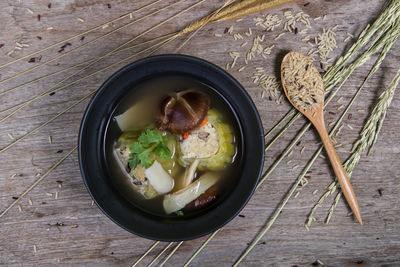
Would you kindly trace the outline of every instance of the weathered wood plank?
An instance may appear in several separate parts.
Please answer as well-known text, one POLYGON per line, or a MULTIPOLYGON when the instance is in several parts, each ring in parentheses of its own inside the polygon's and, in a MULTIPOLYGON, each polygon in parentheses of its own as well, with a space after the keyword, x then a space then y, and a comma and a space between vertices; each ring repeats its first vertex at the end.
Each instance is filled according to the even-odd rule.
MULTIPOLYGON (((358 198, 365 225, 361 228, 348 214, 349 210, 342 199, 329 225, 323 223, 333 197, 329 198, 316 214, 317 221, 313 223, 309 233, 303 226, 310 209, 334 178, 327 161, 320 157, 312 169, 313 173, 308 185, 303 188, 297 198, 290 200, 281 215, 268 233, 243 262, 244 266, 307 266, 319 259, 329 266, 377 265, 395 266, 400 264, 400 202, 398 196, 400 192, 400 133, 400 98, 395 95, 373 154, 368 157, 364 156, 354 171, 352 182, 358 198)), ((15 207, 0 220, 0 265, 51 266, 57 264, 65 266, 130 266, 153 242, 128 233, 111 222, 91 201, 80 176, 76 152, 21 200, 22 213, 15 207), (60 222, 66 226, 49 226, 60 222), (61 189, 56 181, 62 181, 61 189)), ((0 5, 0 44, 0 64, 37 50, 138 8, 149 1, 105 1, 101 0, 31 1, 3 1, 0 5), (10 56, 6 54, 16 46, 16 42, 30 45, 10 56)), ((243 84, 257 105, 267 131, 291 108, 286 100, 278 105, 267 97, 261 99, 262 90, 251 79, 256 67, 264 67, 268 75, 276 75, 282 53, 308 45, 300 40, 306 35, 287 33, 278 40, 273 40, 282 30, 282 24, 272 32, 266 32, 254 25, 254 15, 239 22, 214 23, 205 27, 182 49, 182 53, 204 58, 224 68, 230 62, 229 51, 239 51, 241 56, 237 67, 228 71, 243 84), (246 52, 250 47, 255 34, 265 34, 264 47, 276 45, 267 59, 257 56, 240 72, 246 52), (223 31, 232 25, 235 33, 240 32, 245 40, 235 40, 223 31), (251 37, 244 35, 250 26, 253 32, 251 37), (246 40, 247 46, 240 47, 246 40), (216 38, 215 33, 223 35, 216 38)), ((283 162, 256 193, 238 218, 226 225, 193 262, 193 266, 229 266, 239 256, 272 213, 304 165, 318 147, 315 132, 310 130, 294 150, 290 165, 283 162), (297 163, 301 167, 292 170, 297 163), (304 145, 305 151, 299 154, 304 145)), ((87 100, 36 133, 0 155, 0 211, 36 180, 37 168, 47 169, 76 145, 80 122, 87 100), (47 141, 50 134, 53 140, 52 145, 47 141)), ((338 47, 330 55, 337 59, 352 42, 343 43, 347 32, 356 35, 379 14, 385 1, 344 1, 336 2, 319 0, 310 2, 304 1, 272 11, 283 18, 283 11, 291 10, 296 13, 302 10, 313 18, 326 16, 325 20, 312 21, 311 36, 326 28, 338 25, 337 34, 338 47)), ((107 78, 126 62, 97 75, 77 83, 31 104, 0 125, 0 148, 11 142, 8 133, 19 137, 47 120, 100 85, 107 78)), ((160 22, 197 1, 179 3, 173 8, 136 24, 35 71, 0 85, 0 91, 106 53, 151 26, 160 22)), ((392 49, 379 70, 371 79, 350 111, 352 118, 344 120, 354 128, 344 127, 336 139, 344 145, 337 150, 343 162, 349 155, 349 151, 380 92, 387 86, 399 67, 400 52, 398 42, 392 49)), ((28 99, 52 86, 75 71, 70 70, 0 97, 0 111, 28 99)), ((371 59, 355 72, 339 93, 343 99, 338 103, 336 98, 329 107, 326 119, 328 123, 338 118, 340 105, 348 103, 373 63, 371 59)), ((180 29, 189 22, 201 17, 218 7, 222 2, 209 1, 138 40, 145 40, 180 29)), ((265 163, 266 168, 275 160, 305 122, 302 118, 267 152, 265 163)), ((168 266, 181 266, 205 239, 204 237, 184 244, 168 262, 168 266)), ((27 63, 28 59, 0 70, 2 80, 40 63, 27 63)), ((106 59, 77 76, 81 77, 133 54, 137 48, 106 59)), ((84 40, 71 40, 64 53, 121 25, 117 23, 87 35, 84 40)), ((61 46, 41 54, 41 63, 58 55, 61 46)), ((170 53, 185 40, 181 38, 157 53, 170 53)), ((143 260, 143 264, 149 263, 163 248, 163 242, 143 260)), ((144 10, 133 15, 133 19, 144 17, 148 11, 144 10)), ((152 12, 172 1, 164 1, 151 9, 152 12)))

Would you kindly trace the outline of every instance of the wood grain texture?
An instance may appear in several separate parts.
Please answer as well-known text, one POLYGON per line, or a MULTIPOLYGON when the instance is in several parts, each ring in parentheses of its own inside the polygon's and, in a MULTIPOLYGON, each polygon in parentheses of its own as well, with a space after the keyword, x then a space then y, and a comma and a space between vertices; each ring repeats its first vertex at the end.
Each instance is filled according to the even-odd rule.
MULTIPOLYGON (((364 223, 362 227, 350 216, 346 203, 341 199, 329 225, 323 223, 334 196, 329 197, 319 210, 309 233, 303 226, 310 209, 333 179, 334 175, 327 160, 320 157, 312 168, 312 177, 296 198, 291 199, 268 233, 243 262, 242 266, 309 266, 319 259, 329 266, 400 266, 400 200, 400 145, 400 98, 397 91, 389 110, 372 156, 363 156, 353 172, 352 183, 360 205, 364 223)), ((76 152, 57 168, 21 201, 22 213, 15 207, 0 220, 0 265, 7 266, 130 266, 154 242, 130 234, 116 225, 94 206, 82 182, 76 152), (66 226, 48 226, 59 222, 66 226), (62 181, 61 189, 56 181, 62 181), (59 191, 57 201, 54 193, 59 191)), ((60 0, 56 1, 40 0, 15 1, 9 0, 0 3, 0 51, 0 64, 37 50, 138 8, 150 1, 60 0), (16 46, 15 42, 30 44, 10 56, 5 55, 16 46), (27 7, 35 13, 29 14, 27 7)), ((180 52, 208 60, 224 68, 230 62, 229 51, 240 51, 242 61, 230 73, 241 82, 255 102, 267 132, 290 108, 289 103, 275 104, 275 98, 261 98, 262 89, 251 80, 256 67, 264 67, 267 74, 277 76, 282 56, 288 50, 298 50, 307 43, 301 41, 303 35, 287 33, 275 42, 274 37, 282 31, 282 24, 272 32, 266 32, 254 25, 253 15, 240 21, 215 23, 204 27, 180 52), (237 72, 253 39, 244 34, 251 27, 254 34, 266 34, 263 46, 276 45, 267 59, 257 56, 243 71, 237 72), (247 40, 235 40, 223 31, 232 25, 247 40), (223 34, 223 38, 215 37, 215 33, 223 34), (240 47, 244 41, 248 42, 247 46, 240 47)), ((230 266, 251 241, 279 203, 307 161, 318 147, 319 140, 315 130, 310 130, 294 150, 290 166, 283 162, 257 191, 240 215, 223 228, 193 262, 191 266, 230 266), (299 153, 304 145, 304 154, 299 153), (291 169, 297 163, 299 168, 291 169)), ((80 122, 87 100, 37 132, 0 155, 0 211, 4 209, 29 186, 36 180, 37 167, 46 170, 76 145, 80 122), (51 145, 48 140, 49 134, 54 141, 51 145)), ((352 43, 344 41, 347 32, 356 35, 379 15, 385 1, 319 1, 302 1, 270 12, 283 17, 283 12, 289 10, 306 12, 313 18, 326 15, 326 19, 312 22, 312 36, 324 29, 339 24, 337 31, 338 48, 330 54, 337 59, 352 43)), ((125 64, 121 64, 34 102, 0 125, 0 148, 11 142, 8 133, 19 137, 47 120, 100 85, 114 72, 125 64)), ((349 156, 349 152, 380 93, 389 83, 400 66, 400 48, 397 42, 349 112, 353 115, 344 121, 354 129, 345 126, 336 140, 344 145, 336 150, 342 162, 349 156)), ((188 0, 151 18, 138 23, 31 73, 0 85, 1 91, 94 57, 103 55, 123 42, 196 2, 188 0)), ((328 124, 340 116, 339 106, 349 101, 373 63, 372 59, 355 71, 329 106, 325 119, 328 124)), ((208 1, 139 39, 144 40, 181 29, 186 24, 209 13, 222 5, 222 1, 208 1)), ((0 110, 21 102, 49 88, 75 70, 70 70, 0 97, 0 110)), ((270 166, 306 121, 301 118, 271 148, 266 155, 265 166, 270 166)), ((207 237, 203 237, 183 244, 166 265, 181 266, 207 237)), ((131 55, 141 48, 135 48, 105 59, 76 76, 81 77, 131 55)), ((24 60, 0 70, 2 80, 37 64, 24 60)), ((72 40, 65 52, 122 24, 116 24, 86 35, 84 40, 72 40)), ((166 244, 161 242, 143 261, 141 267, 150 262, 166 244)), ((180 38, 157 53, 170 53, 186 39, 180 38)), ((59 54, 57 48, 41 54, 43 63, 59 54)), ((132 16, 137 19, 158 7, 153 7, 132 16)), ((164 0, 158 8, 173 1, 164 0)))

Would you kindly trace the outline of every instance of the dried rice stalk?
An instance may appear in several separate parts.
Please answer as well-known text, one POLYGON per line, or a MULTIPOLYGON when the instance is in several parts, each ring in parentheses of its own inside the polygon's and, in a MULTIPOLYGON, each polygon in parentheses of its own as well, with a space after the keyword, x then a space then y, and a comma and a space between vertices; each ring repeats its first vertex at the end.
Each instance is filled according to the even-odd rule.
MULTIPOLYGON (((387 110, 390 105, 394 95, 396 89, 400 81, 400 69, 396 75, 391 82, 388 88, 380 95, 379 99, 366 123, 362 130, 359 138, 353 146, 351 155, 348 160, 345 161, 344 167, 350 178, 355 166, 359 161, 362 153, 369 147, 370 152, 376 142, 378 136, 385 118, 387 110)), ((336 196, 327 216, 326 223, 329 223, 331 217, 336 206, 343 192, 340 191, 336 196)), ((337 182, 335 181, 335 185, 331 187, 330 194, 337 188, 337 182)))
MULTIPOLYGON (((240 9, 233 13, 231 13, 218 20, 223 21, 233 20, 244 16, 245 16, 249 15, 266 11, 270 9, 276 8, 286 4, 292 3, 298 1, 296 0, 276 0, 264 1, 260 0, 258 1, 248 1, 251 2, 255 2, 251 5, 249 5, 244 8, 240 9)), ((242 1, 243 2, 246 0, 242 1)))
MULTIPOLYGON (((361 34, 358 39, 345 55, 338 60, 335 64, 324 76, 324 81, 327 90, 341 81, 346 81, 348 77, 355 69, 361 65, 373 54, 380 50, 383 44, 390 48, 394 42, 393 38, 388 38, 384 32, 392 28, 396 22, 400 13, 400 1, 393 0, 379 16, 372 26, 368 25, 361 34), (355 55, 359 49, 363 47, 372 40, 375 35, 377 36, 368 49, 352 63, 349 66, 345 67, 351 57, 355 55)), ((259 233, 243 253, 232 266, 238 266, 259 241, 267 232, 273 224, 286 204, 297 188, 304 176, 318 156, 322 150, 322 146, 306 166, 282 201, 276 209, 271 217, 268 221, 261 229, 259 233)), ((311 125, 309 122, 296 136, 278 159, 272 165, 262 177, 257 188, 267 178, 289 151, 300 139, 311 125)), ((299 112, 284 126, 286 129, 292 125, 296 119, 300 117, 299 112)), ((275 142, 283 131, 280 132, 270 143, 275 142)), ((293 111, 286 114, 283 119, 287 118, 295 112, 293 111)), ((395 32, 400 27, 396 26, 394 30, 395 32)), ((328 103, 331 98, 330 96, 325 103, 328 103)), ((333 92, 333 97, 338 89, 333 92)), ((347 108, 343 114, 345 114, 347 108)))
MULTIPOLYGON (((256 13, 263 12, 270 9, 279 7, 279 6, 294 2, 296 0, 272 0, 268 1, 252 0, 244 0, 240 2, 236 2, 228 6, 223 9, 216 15, 211 14, 205 17, 190 24, 178 33, 182 35, 196 30, 203 25, 216 21, 225 21, 237 19, 241 17, 256 13)), ((231 2, 231 0, 228 1, 231 2)))
MULTIPOLYGON (((393 37, 387 40, 387 42, 379 56, 374 65, 370 71, 364 82, 358 90, 356 94, 352 100, 353 102, 357 95, 361 90, 366 83, 369 78, 379 67, 381 63, 392 46, 397 39, 398 35, 400 32, 400 23, 398 23, 396 28, 395 26, 392 30, 390 30, 386 33, 390 35, 391 31, 398 32, 393 37)), ((310 225, 312 221, 313 215, 326 198, 336 190, 338 185, 337 181, 333 181, 328 187, 327 191, 322 195, 318 201, 311 210, 307 220, 307 224, 310 225)), ((353 146, 353 153, 348 160, 344 163, 344 168, 348 175, 349 179, 351 179, 351 175, 354 168, 360 158, 360 155, 356 156, 354 150, 359 141, 353 146)), ((328 223, 332 215, 334 209, 340 197, 339 194, 335 198, 334 203, 331 207, 328 215, 326 221, 328 223)), ((332 131, 334 131, 336 127, 338 127, 352 102, 350 102, 349 106, 345 110, 332 131)), ((378 127, 379 130, 377 130, 374 139, 376 139, 378 133, 379 133, 380 127, 378 127)), ((397 76, 392 82, 390 88, 395 81, 396 83, 397 76)), ((371 148, 374 143, 372 143, 370 147, 371 148)))
POLYGON ((258 2, 260 0, 241 0, 243 1, 233 3, 225 8, 226 9, 221 10, 221 12, 213 19, 218 20, 219 20, 223 18, 224 17, 231 16, 240 10, 246 9, 258 2))

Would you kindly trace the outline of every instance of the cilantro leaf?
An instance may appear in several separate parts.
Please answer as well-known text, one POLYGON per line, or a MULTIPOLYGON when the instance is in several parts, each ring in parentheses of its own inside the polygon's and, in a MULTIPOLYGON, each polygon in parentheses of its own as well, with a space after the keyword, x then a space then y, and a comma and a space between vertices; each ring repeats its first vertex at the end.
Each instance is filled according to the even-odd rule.
POLYGON ((155 151, 155 154, 161 158, 166 159, 172 158, 171 157, 171 153, 165 142, 163 142, 158 145, 155 151))
POLYGON ((147 169, 148 168, 152 165, 152 161, 149 157, 149 153, 152 151, 149 150, 147 150, 145 151, 140 154, 139 155, 140 164, 147 169))
POLYGON ((139 157, 138 159, 137 155, 131 154, 129 160, 128 158, 128 163, 131 169, 135 169, 137 166, 139 161, 139 157))
POLYGON ((184 214, 184 212, 180 210, 178 211, 177 211, 174 213, 178 216, 183 216, 184 214))
POLYGON ((151 144, 152 143, 159 143, 163 141, 163 139, 161 135, 157 132, 154 130, 147 129, 145 132, 140 135, 138 140, 143 146, 147 146, 151 144))
POLYGON ((134 154, 138 154, 142 152, 144 149, 144 147, 139 143, 138 142, 134 142, 130 147, 130 152, 134 154))
POLYGON ((139 136, 138 141, 136 141, 129 147, 130 151, 128 163, 131 169, 135 169, 139 165, 144 166, 142 167, 148 168, 152 165, 152 161, 150 157, 150 153, 154 150, 154 154, 164 159, 168 159, 171 158, 171 153, 169 149, 166 144, 166 140, 162 137, 160 133, 154 130, 148 129, 139 136))

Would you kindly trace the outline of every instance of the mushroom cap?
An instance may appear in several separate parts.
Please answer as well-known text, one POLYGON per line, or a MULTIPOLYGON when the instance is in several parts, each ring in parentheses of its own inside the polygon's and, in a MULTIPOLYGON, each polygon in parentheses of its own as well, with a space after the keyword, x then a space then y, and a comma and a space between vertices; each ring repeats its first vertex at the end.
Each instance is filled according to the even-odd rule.
POLYGON ((167 97, 162 101, 158 118, 158 125, 160 130, 167 130, 173 133, 180 134, 190 131, 199 127, 207 115, 210 105, 210 100, 208 96, 203 93, 197 91, 193 91, 181 91, 167 97))

